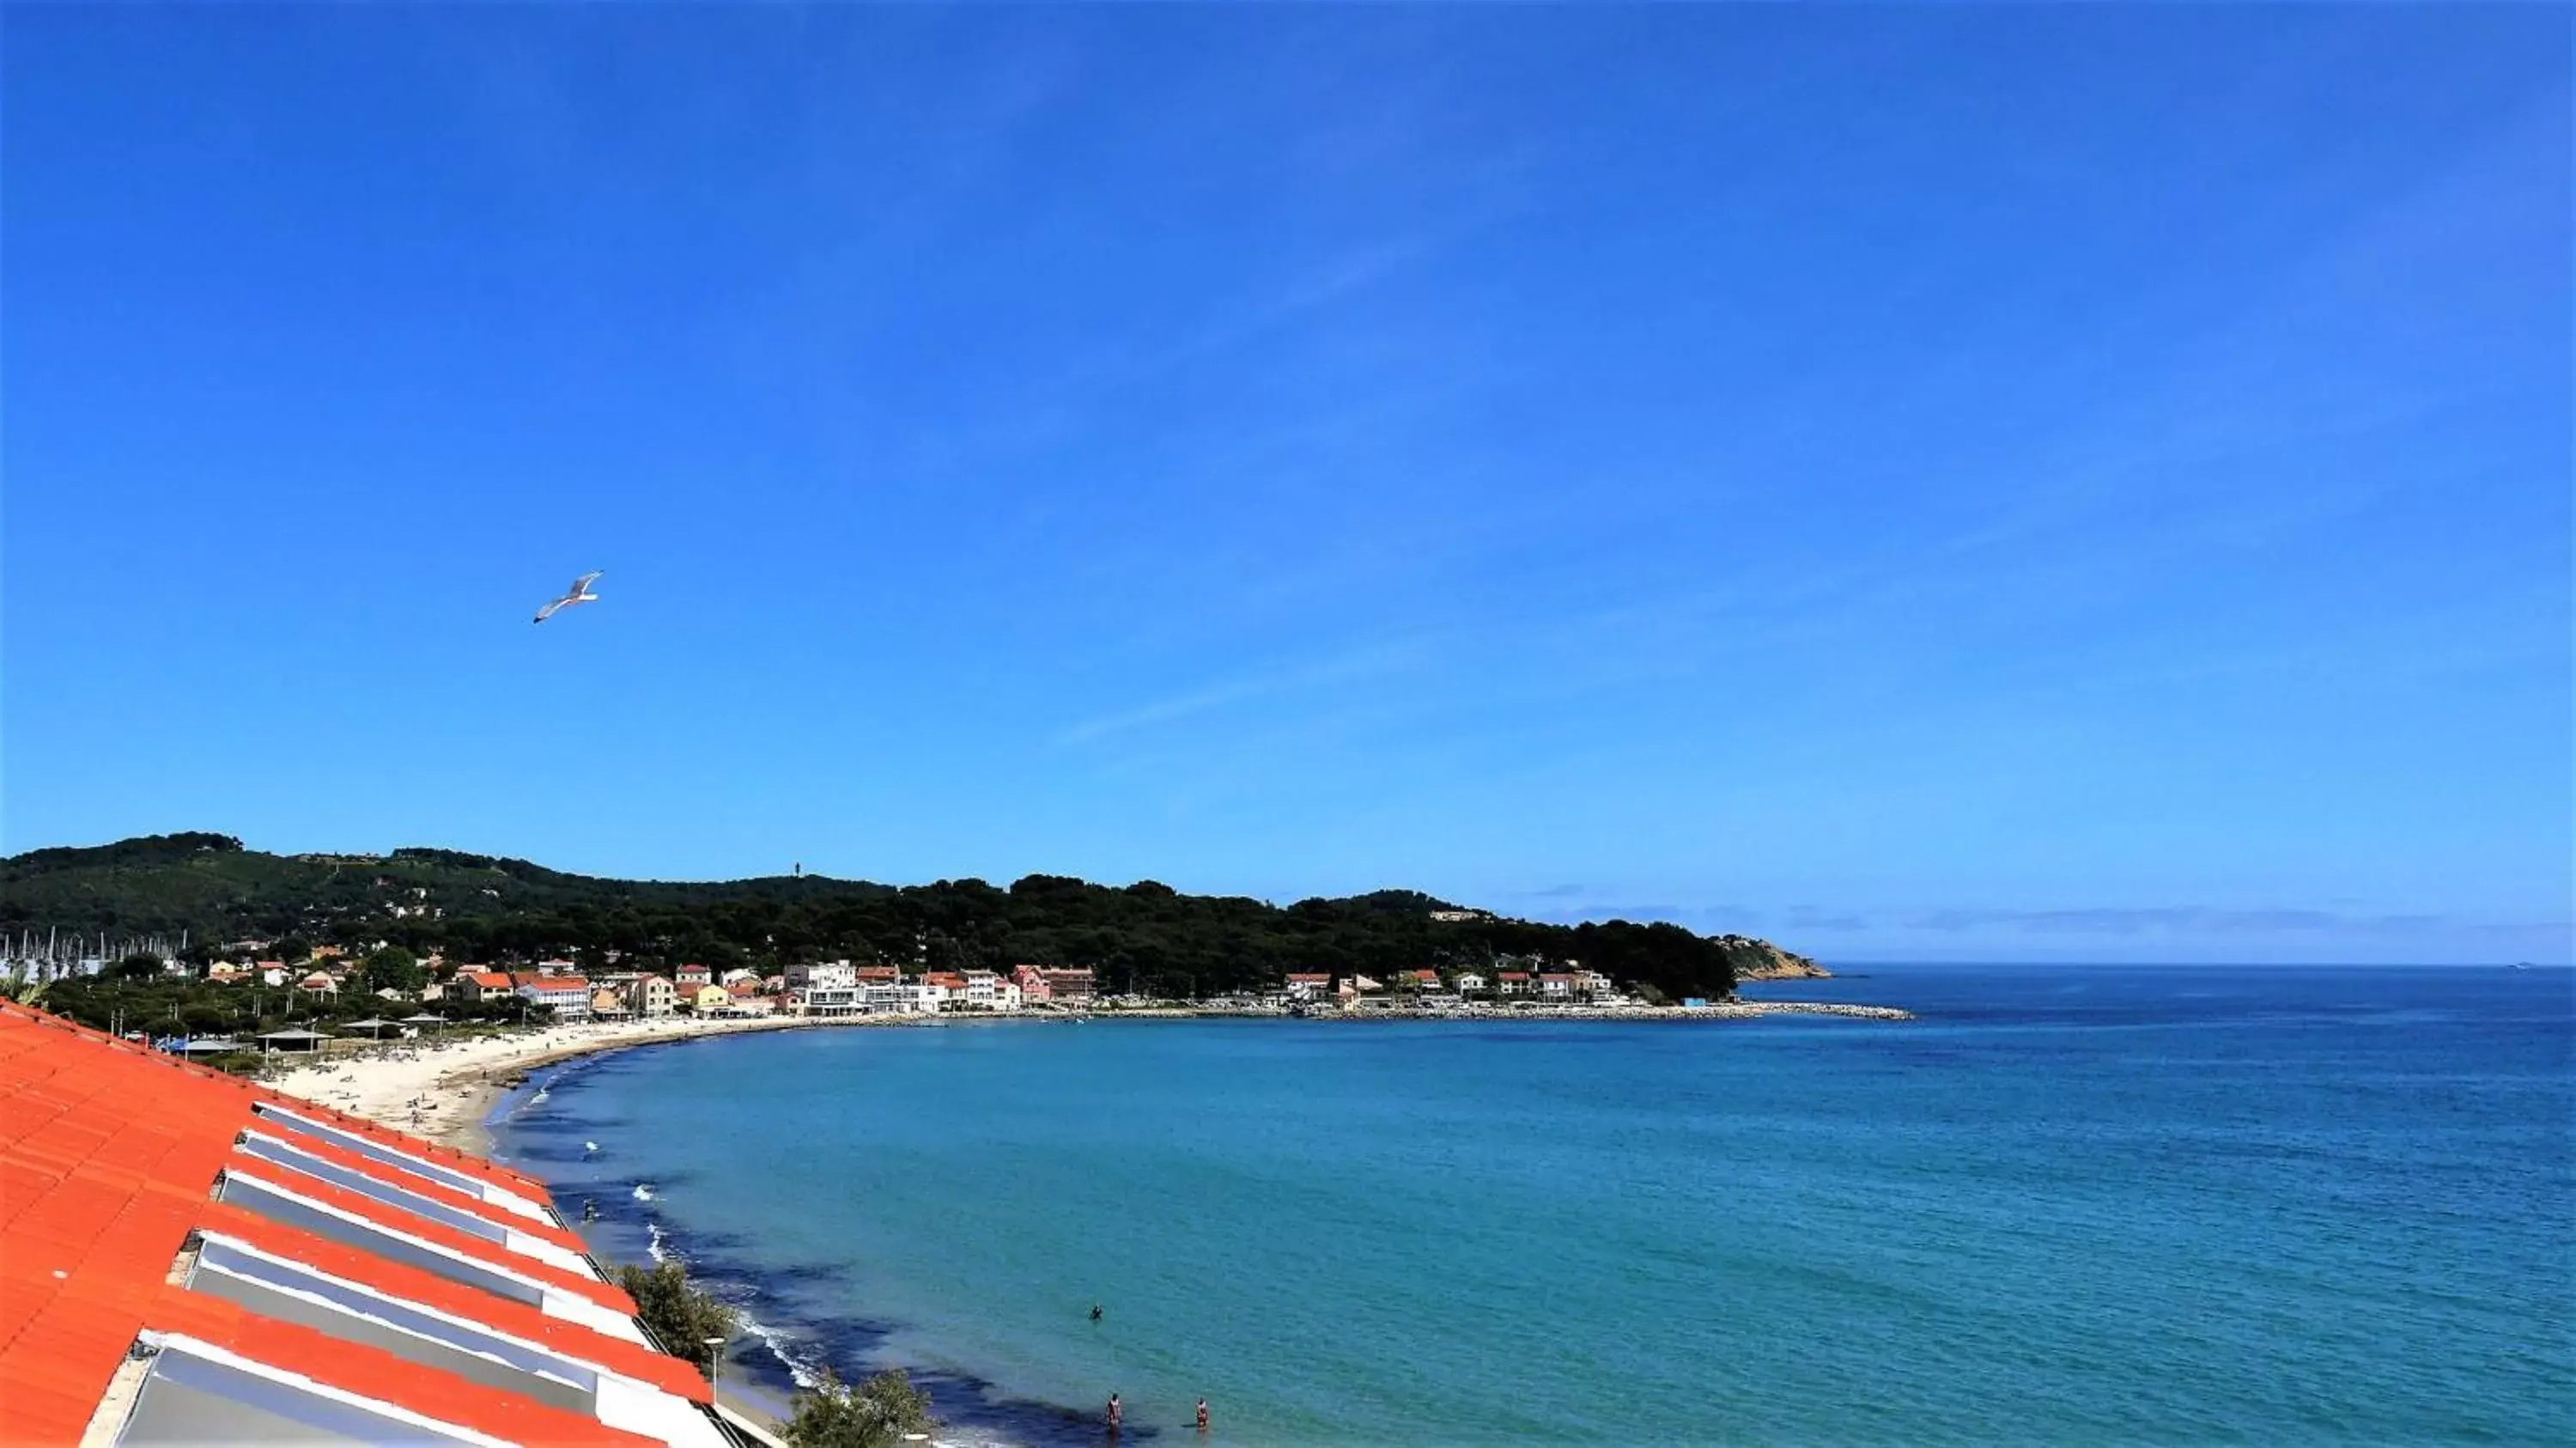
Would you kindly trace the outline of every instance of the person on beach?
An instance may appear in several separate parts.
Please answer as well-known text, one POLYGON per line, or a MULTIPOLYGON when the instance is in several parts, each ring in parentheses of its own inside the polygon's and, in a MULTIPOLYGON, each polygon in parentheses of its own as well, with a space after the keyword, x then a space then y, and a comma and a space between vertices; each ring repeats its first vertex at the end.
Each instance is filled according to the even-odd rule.
POLYGON ((1209 1432, 1210 1416, 1207 1401, 1201 1397, 1196 1403, 1196 1429, 1202 1436, 1209 1432))
POLYGON ((1118 1434, 1122 1426, 1123 1412, 1120 1396, 1113 1392, 1106 1405, 1106 1422, 1109 1433, 1114 1437, 1118 1434))

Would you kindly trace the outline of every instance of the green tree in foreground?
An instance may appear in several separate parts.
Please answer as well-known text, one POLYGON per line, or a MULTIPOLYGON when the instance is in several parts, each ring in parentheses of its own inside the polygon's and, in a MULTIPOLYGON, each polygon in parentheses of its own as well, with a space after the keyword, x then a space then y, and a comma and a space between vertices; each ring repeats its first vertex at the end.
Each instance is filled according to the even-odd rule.
POLYGON ((359 981, 368 993, 389 988, 415 995, 426 984, 427 973, 411 951, 399 945, 389 945, 369 955, 359 973, 359 981))
POLYGON ((900 1370, 890 1369, 876 1373, 854 1388, 844 1386, 827 1366, 821 1384, 796 1396, 792 1418, 785 1424, 781 1435, 795 1448, 892 1448, 907 1434, 929 1433, 935 1426, 928 1397, 900 1370))
POLYGON ((158 956, 143 951, 124 956, 107 974, 111 980, 148 980, 158 977, 163 973, 164 961, 158 956))
POLYGON ((649 1268, 625 1264, 617 1269, 617 1282, 638 1304, 638 1317, 664 1345, 665 1349, 705 1370, 712 1366, 706 1338, 730 1338, 738 1328, 739 1313, 689 1281, 685 1268, 678 1261, 666 1260, 649 1268))

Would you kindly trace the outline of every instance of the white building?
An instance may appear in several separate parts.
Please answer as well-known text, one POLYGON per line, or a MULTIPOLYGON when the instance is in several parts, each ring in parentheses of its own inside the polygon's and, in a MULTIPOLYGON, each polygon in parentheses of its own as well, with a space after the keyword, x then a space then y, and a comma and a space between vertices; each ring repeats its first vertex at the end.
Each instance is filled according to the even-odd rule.
POLYGON ((857 1015, 866 1012, 865 992, 856 985, 817 984, 794 989, 790 994, 791 1009, 798 1014, 823 1017, 857 1015))
POLYGON ((941 993, 919 982, 896 982, 872 981, 858 988, 862 1010, 867 1014, 928 1014, 937 1012, 941 993))
POLYGON ((790 965, 785 974, 786 983, 792 990, 818 987, 830 989, 854 989, 858 984, 855 969, 847 959, 839 961, 790 965))
POLYGON ((585 977, 571 975, 540 975, 526 978, 516 989, 516 994, 534 1004, 553 1007, 558 1021, 587 1020, 591 1018, 591 985, 585 977))
POLYGON ((1472 972, 1462 972, 1454 978, 1454 988, 1462 996, 1482 995, 1487 990, 1487 981, 1482 975, 1472 972))

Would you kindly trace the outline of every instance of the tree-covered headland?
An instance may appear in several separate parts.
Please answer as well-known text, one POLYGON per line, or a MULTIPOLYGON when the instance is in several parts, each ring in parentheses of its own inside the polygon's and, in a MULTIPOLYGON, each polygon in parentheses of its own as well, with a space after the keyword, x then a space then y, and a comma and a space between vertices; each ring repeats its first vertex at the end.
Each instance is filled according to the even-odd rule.
POLYGON ((1020 963, 1092 967, 1103 990, 1190 999, 1274 985, 1287 971, 1383 976, 1407 969, 1488 969, 1498 961, 1573 962, 1669 998, 1725 996, 1740 975, 1763 974, 1797 958, 1745 936, 1705 936, 1670 923, 1609 921, 1567 925, 1502 918, 1403 889, 1281 906, 1251 898, 1184 895, 1151 880, 1117 887, 1037 874, 1000 887, 974 878, 903 887, 806 875, 699 883, 613 880, 569 874, 523 861, 421 847, 376 856, 267 854, 223 835, 179 833, 95 847, 39 850, 0 860, 0 931, 14 944, 26 930, 186 935, 192 955, 208 959, 243 941, 276 955, 330 943, 358 953, 387 942, 415 955, 502 965, 563 957, 592 969, 661 969, 685 961, 773 968, 803 960, 846 958, 934 970, 1001 969, 1020 963))

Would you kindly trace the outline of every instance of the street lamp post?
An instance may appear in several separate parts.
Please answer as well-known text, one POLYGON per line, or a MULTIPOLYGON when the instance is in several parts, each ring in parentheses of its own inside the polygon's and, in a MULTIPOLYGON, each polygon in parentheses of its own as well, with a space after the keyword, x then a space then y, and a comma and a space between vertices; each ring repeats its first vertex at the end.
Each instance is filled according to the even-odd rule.
POLYGON ((721 1364, 721 1351, 727 1339, 723 1336, 709 1336, 702 1339, 703 1344, 709 1349, 709 1368, 708 1373, 711 1391, 711 1401, 714 1397, 721 1364))

